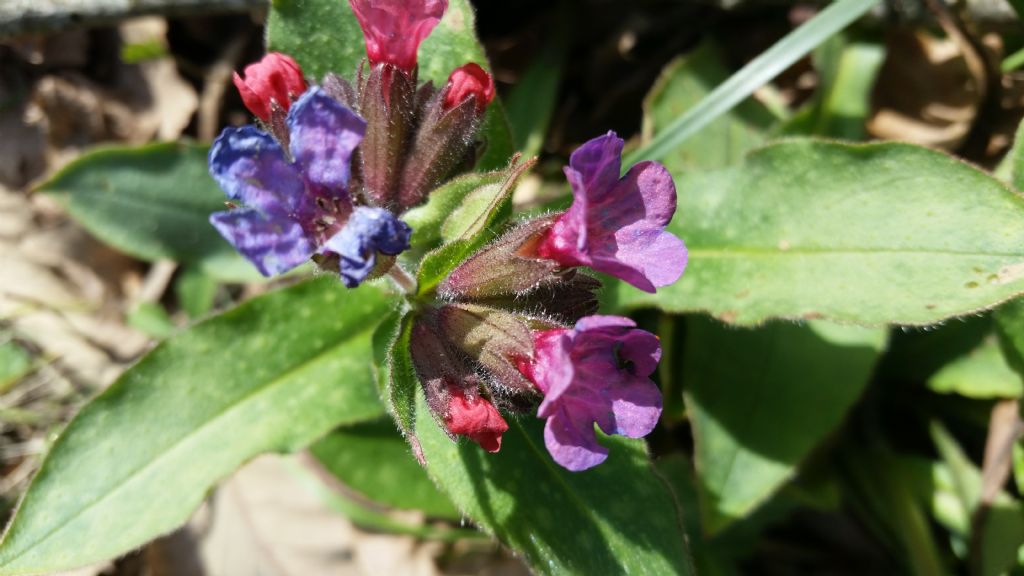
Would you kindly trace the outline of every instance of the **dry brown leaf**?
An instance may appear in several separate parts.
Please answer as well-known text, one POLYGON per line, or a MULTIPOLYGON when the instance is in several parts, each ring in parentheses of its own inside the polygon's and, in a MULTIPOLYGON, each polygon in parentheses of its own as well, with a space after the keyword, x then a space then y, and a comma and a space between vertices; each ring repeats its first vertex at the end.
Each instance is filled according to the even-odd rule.
POLYGON ((985 73, 956 40, 934 37, 921 31, 893 33, 888 40, 888 56, 880 72, 873 98, 875 112, 866 125, 869 132, 875 138, 901 140, 944 149, 954 149, 964 142, 984 96, 985 73))
POLYGON ((347 520, 330 509, 301 483, 289 467, 301 466, 285 457, 265 456, 253 461, 220 487, 210 501, 208 529, 194 521, 189 527, 195 533, 203 533, 200 547, 206 573, 210 576, 232 576, 240 574, 261 574, 269 576, 299 575, 304 576, 359 574, 411 574, 429 576, 437 573, 433 563, 433 552, 410 537, 368 535, 358 530, 347 520))

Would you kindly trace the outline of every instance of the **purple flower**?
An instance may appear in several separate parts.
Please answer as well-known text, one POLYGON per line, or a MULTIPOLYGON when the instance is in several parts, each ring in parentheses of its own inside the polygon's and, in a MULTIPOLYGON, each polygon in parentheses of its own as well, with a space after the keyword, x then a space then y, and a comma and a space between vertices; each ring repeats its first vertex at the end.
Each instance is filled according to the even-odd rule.
POLYGON ((395 254, 408 247, 409 228, 383 209, 355 208, 348 192, 351 157, 365 131, 365 121, 317 88, 311 88, 292 105, 287 115, 288 153, 273 137, 253 126, 225 129, 212 146, 209 159, 211 174, 230 200, 241 205, 228 211, 211 214, 210 220, 217 230, 266 276, 282 273, 304 262, 316 253, 341 256, 341 276, 349 287, 358 285, 374 267, 376 253, 395 254))
POLYGON ((535 353, 532 362, 520 368, 546 395, 538 410, 538 417, 547 418, 544 436, 546 445, 554 460, 568 470, 579 471, 593 467, 606 459, 609 450, 598 443, 593 427, 595 423, 606 433, 635 438, 643 437, 653 430, 661 414, 662 401, 660 391, 648 376, 655 370, 662 353, 656 335, 635 328, 635 323, 628 318, 596 315, 580 319, 573 329, 558 329, 536 332, 534 336, 535 353))
POLYGON ((557 261, 564 266, 587 266, 621 279, 644 291, 654 292, 655 288, 673 283, 682 275, 687 261, 687 249, 681 240, 665 230, 676 209, 676 193, 671 175, 660 163, 647 161, 636 164, 621 179, 621 154, 624 143, 613 131, 605 135, 588 141, 571 155, 570 164, 564 171, 573 189, 574 201, 572 207, 558 218, 538 246, 537 255, 557 261))

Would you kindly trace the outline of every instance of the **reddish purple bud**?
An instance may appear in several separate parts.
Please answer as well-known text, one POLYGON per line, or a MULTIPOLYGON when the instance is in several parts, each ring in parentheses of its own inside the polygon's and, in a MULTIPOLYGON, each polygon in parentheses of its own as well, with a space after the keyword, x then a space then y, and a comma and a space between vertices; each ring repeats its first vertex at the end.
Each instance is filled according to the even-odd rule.
POLYGON ((502 435, 509 427, 491 402, 479 395, 467 396, 459 386, 450 386, 450 399, 447 413, 444 419, 446 427, 451 433, 468 437, 489 452, 494 453, 500 451, 502 435))
POLYGON ((307 85, 300 67, 290 56, 276 52, 269 52, 259 62, 248 65, 244 70, 244 78, 237 73, 233 74, 233 80, 246 107, 256 116, 265 122, 269 122, 274 103, 284 112, 288 112, 292 102, 306 91, 307 85))
POLYGON ((546 281, 555 279, 552 275, 559 265, 555 261, 535 257, 537 240, 550 228, 552 221, 551 217, 540 217, 526 222, 514 228, 470 257, 452 271, 439 287, 439 292, 449 299, 483 299, 510 296, 520 296, 538 287, 546 281))
POLYGON ((554 260, 565 266, 589 266, 596 270, 619 278, 642 290, 653 293, 656 288, 673 283, 682 275, 687 262, 687 250, 682 240, 665 230, 676 209, 676 192, 672 177, 662 164, 647 161, 636 164, 620 179, 622 142, 613 132, 591 140, 573 152, 565 172, 573 190, 574 200, 572 206, 557 219, 538 247, 536 255, 554 260))
POLYGON ((520 369, 541 389, 545 397, 538 410, 538 417, 546 418, 545 443, 554 460, 569 470, 580 471, 596 466, 607 458, 608 450, 597 442, 594 423, 606 433, 638 438, 647 435, 657 424, 662 408, 661 393, 649 377, 655 371, 662 352, 657 337, 636 327, 630 319, 616 316, 590 316, 578 321, 574 328, 541 331, 534 334, 535 352, 532 363, 522 365, 520 369))
POLYGON ((453 439, 457 435, 466 436, 491 452, 496 452, 500 447, 502 433, 509 428, 492 403, 480 395, 481 381, 462 354, 452 348, 437 326, 435 315, 429 312, 416 320, 412 328, 410 354, 430 411, 435 419, 453 439))
POLYGON ((366 43, 367 54, 371 64, 388 63, 410 73, 416 67, 418 47, 437 25, 447 8, 447 0, 348 0, 363 30, 366 43))
POLYGON ((518 371, 518 365, 533 356, 533 346, 532 335, 528 326, 520 317, 497 309, 466 303, 443 306, 438 312, 438 324, 442 334, 467 357, 474 359, 489 377, 489 383, 509 393, 536 395, 535 387, 518 371))
POLYGON ((476 114, 482 114, 494 97, 495 89, 493 78, 481 67, 475 63, 468 63, 454 70, 450 76, 445 91, 443 106, 446 110, 455 108, 471 97, 475 100, 476 114))

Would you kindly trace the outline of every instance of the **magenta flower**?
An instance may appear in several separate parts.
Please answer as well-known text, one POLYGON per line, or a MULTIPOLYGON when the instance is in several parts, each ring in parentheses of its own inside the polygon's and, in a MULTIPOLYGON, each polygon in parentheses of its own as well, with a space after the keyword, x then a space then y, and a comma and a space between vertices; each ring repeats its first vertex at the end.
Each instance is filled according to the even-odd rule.
POLYGON ((635 438, 643 437, 653 430, 661 414, 662 402, 660 391, 649 377, 655 370, 662 353, 656 335, 635 328, 633 320, 622 317, 597 315, 580 319, 573 329, 557 329, 538 332, 534 335, 534 360, 520 368, 546 395, 538 410, 538 416, 547 419, 544 435, 546 445, 554 460, 568 470, 579 471, 598 465, 607 458, 608 450, 596 441, 595 423, 606 433, 635 438))
POLYGON ((410 73, 416 67, 418 47, 437 25, 447 8, 447 0, 349 0, 364 33, 368 57, 371 64, 388 63, 410 73))
POLYGON ((687 261, 687 249, 681 240, 665 230, 676 209, 676 193, 672 177, 662 164, 647 161, 636 164, 621 179, 621 154, 624 143, 613 131, 605 135, 588 141, 571 155, 570 164, 564 171, 573 189, 574 199, 572 206, 556 220, 537 248, 537 255, 557 261, 564 266, 590 266, 596 270, 619 278, 644 291, 654 292, 655 288, 673 283, 683 274, 687 261))

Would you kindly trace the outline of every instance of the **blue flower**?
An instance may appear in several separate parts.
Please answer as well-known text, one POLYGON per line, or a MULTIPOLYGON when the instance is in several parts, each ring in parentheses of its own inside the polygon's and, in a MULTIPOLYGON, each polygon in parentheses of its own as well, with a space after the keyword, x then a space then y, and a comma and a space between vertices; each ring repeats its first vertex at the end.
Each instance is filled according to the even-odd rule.
POLYGON ((376 253, 395 256, 410 247, 411 228, 386 209, 360 206, 355 209, 345 226, 340 232, 328 240, 325 247, 340 256, 340 274, 345 285, 350 288, 357 286, 372 272, 376 265, 376 253))
POLYGON ((365 133, 366 121, 315 86, 303 94, 290 108, 286 119, 288 152, 274 137, 254 126, 225 129, 212 146, 209 157, 210 173, 237 207, 210 215, 214 227, 265 276, 280 274, 300 265, 315 254, 340 256, 342 277, 347 287, 357 286, 375 266, 377 250, 392 256, 408 248, 409 227, 383 208, 356 207, 349 192, 352 155, 365 133))

